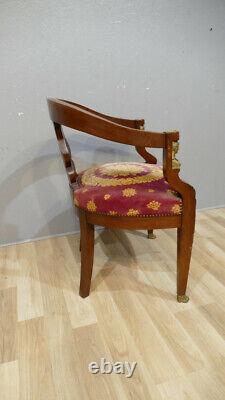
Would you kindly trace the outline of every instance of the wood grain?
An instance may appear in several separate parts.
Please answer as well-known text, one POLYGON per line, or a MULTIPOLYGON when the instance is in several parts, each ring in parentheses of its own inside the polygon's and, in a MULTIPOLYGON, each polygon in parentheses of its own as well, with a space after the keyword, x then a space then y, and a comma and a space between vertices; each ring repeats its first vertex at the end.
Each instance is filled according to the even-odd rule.
POLYGON ((19 370, 18 361, 13 361, 9 362, 0 364, 0 396, 1 400, 19 400, 19 370))
POLYGON ((16 331, 17 325, 16 302, 16 288, 9 288, 4 290, 0 290, 0 363, 6 363, 4 362, 14 361, 16 358, 16 331))
POLYGON ((56 397, 55 387, 53 381, 53 377, 52 366, 50 358, 49 346, 44 329, 44 318, 35 318, 20 322, 18 323, 17 344, 19 351, 18 355, 19 361, 20 399, 28 400, 33 399, 46 400, 44 399, 54 400, 56 397))

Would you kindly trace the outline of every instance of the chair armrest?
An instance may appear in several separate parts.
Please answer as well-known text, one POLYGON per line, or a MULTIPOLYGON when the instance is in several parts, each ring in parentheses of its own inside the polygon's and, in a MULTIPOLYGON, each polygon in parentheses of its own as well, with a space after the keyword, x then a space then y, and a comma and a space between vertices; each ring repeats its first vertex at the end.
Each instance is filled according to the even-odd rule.
POLYGON ((120 143, 127 144, 134 146, 160 148, 165 148, 165 134, 156 132, 145 131, 141 129, 137 129, 125 126, 114 122, 106 118, 101 117, 95 113, 88 111, 73 104, 56 99, 47 99, 49 110, 51 120, 55 123, 69 127, 79 131, 88 133, 88 134, 108 140, 120 143))
POLYGON ((67 100, 59 99, 60 100, 67 103, 75 106, 78 108, 82 109, 91 113, 99 116, 121 125, 129 127, 138 129, 142 129, 142 127, 144 127, 145 120, 143 119, 133 119, 135 120, 121 118, 107 115, 102 113, 100 113, 85 106, 67 100))

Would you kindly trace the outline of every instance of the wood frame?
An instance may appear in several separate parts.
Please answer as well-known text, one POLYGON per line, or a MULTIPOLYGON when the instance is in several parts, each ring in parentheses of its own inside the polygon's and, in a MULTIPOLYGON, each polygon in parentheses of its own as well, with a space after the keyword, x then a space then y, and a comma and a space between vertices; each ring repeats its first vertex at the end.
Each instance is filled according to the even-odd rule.
POLYGON ((195 212, 196 208, 195 191, 193 187, 181 180, 179 176, 180 166, 175 157, 178 145, 179 131, 157 133, 144 130, 144 119, 131 120, 108 116, 97 112, 88 108, 69 101, 49 98, 47 99, 50 117, 54 125, 56 136, 67 174, 73 200, 77 184, 77 174, 69 146, 62 129, 62 125, 108 140, 134 146, 137 152, 144 158, 145 162, 155 164, 158 160, 145 149, 150 147, 163 149, 163 170, 164 176, 171 188, 180 194, 183 204, 181 215, 169 216, 139 217, 125 217, 102 215, 84 210, 77 207, 80 221, 81 241, 81 264, 80 297, 88 297, 90 290, 94 251, 94 226, 98 225, 110 228, 125 229, 146 229, 150 232, 154 229, 177 228, 177 301, 186 302, 190 299, 186 295, 186 291, 191 255, 195 223, 195 212))

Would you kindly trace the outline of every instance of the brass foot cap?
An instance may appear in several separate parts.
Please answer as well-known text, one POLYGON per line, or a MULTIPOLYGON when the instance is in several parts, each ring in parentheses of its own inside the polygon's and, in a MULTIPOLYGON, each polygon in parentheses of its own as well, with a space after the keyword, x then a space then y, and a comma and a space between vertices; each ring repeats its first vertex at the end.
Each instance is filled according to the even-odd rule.
POLYGON ((156 239, 156 235, 152 232, 149 232, 148 235, 148 239, 156 239))
POLYGON ((177 301, 180 303, 187 303, 189 301, 189 297, 186 295, 177 295, 177 301))

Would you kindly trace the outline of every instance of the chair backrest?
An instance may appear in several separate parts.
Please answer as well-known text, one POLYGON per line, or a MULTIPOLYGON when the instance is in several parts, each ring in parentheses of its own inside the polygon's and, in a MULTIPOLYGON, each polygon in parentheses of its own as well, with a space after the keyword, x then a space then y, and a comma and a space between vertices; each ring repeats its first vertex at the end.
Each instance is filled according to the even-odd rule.
POLYGON ((165 133, 148 132, 141 129, 145 123, 143 119, 130 120, 113 117, 103 114, 72 102, 59 99, 53 99, 51 98, 47 99, 50 117, 54 125, 56 135, 59 147, 67 173, 70 185, 73 187, 76 181, 78 175, 72 157, 70 148, 62 129, 62 125, 80 131, 84 132, 97 137, 116 142, 135 146, 139 154, 143 156, 147 162, 156 162, 156 158, 145 151, 145 147, 165 148, 165 133))

